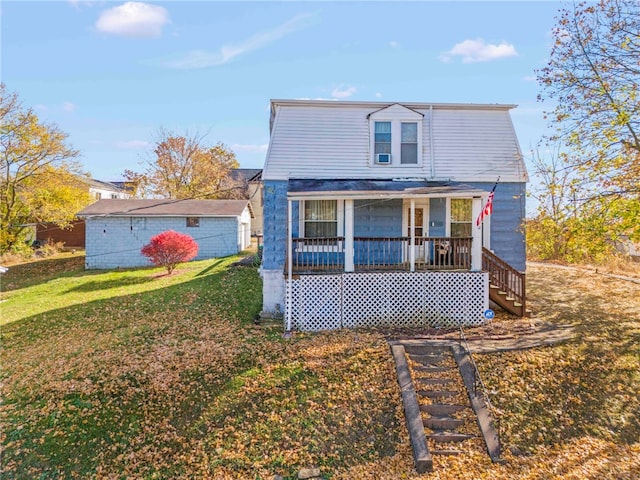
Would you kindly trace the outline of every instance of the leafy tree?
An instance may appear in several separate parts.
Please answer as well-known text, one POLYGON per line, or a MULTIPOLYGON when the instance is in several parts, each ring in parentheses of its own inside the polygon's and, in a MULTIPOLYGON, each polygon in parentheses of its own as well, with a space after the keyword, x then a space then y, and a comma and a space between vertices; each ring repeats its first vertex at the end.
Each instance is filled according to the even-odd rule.
POLYGON ((555 130, 550 140, 562 142, 562 154, 554 160, 550 170, 537 169, 546 187, 545 199, 553 203, 546 204, 532 226, 543 229, 542 239, 550 248, 549 255, 570 257, 583 255, 595 257, 606 253, 612 240, 624 233, 640 239, 640 224, 637 220, 637 213, 640 208, 640 66, 640 9, 636 0, 602 0, 597 3, 589 2, 574 4, 572 8, 561 9, 553 32, 554 41, 547 66, 537 72, 542 91, 538 99, 554 101, 555 108, 546 114, 555 130), (552 204, 561 199, 563 204, 552 204))
POLYGON ((136 195, 140 197, 160 197, 181 199, 188 198, 214 199, 219 198, 236 198, 239 185, 234 184, 230 176, 230 170, 238 167, 235 154, 221 143, 211 146, 204 145, 204 137, 199 134, 183 136, 161 129, 154 147, 152 159, 145 161, 146 169, 142 173, 126 170, 123 176, 136 187, 136 195))
POLYGON ((67 135, 59 130, 57 126, 43 124, 31 109, 24 109, 16 93, 8 93, 4 84, 0 84, 0 254, 20 245, 24 241, 28 223, 39 222, 51 222, 63 227, 67 226, 74 217, 75 213, 91 202, 89 194, 78 175, 82 174, 79 164, 73 160, 78 156, 78 152, 66 144, 67 135))
POLYGON ((198 244, 191 236, 171 230, 167 230, 151 238, 150 243, 142 247, 141 253, 151 261, 155 266, 162 266, 166 268, 168 275, 172 273, 178 264, 191 260, 198 254, 198 244))
POLYGON ((639 204, 622 196, 616 197, 595 197, 588 201, 583 200, 589 193, 576 167, 568 164, 567 155, 560 144, 547 145, 544 154, 538 150, 534 151, 530 163, 533 167, 532 172, 540 181, 528 194, 537 200, 537 216, 527 222, 527 248, 529 257, 547 260, 559 260, 573 262, 600 262, 613 253, 616 239, 615 232, 631 231, 634 227, 634 219, 638 218, 639 204), (635 214, 629 214, 635 207, 635 214))

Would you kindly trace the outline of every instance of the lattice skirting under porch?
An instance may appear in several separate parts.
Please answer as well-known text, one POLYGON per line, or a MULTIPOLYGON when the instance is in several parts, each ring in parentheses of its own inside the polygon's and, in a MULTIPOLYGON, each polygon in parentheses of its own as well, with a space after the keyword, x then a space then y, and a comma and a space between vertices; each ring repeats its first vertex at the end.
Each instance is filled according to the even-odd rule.
POLYGON ((306 331, 316 331, 343 328, 396 326, 401 327, 431 326, 444 327, 480 325, 485 323, 484 313, 488 306, 488 274, 484 272, 383 272, 379 273, 348 273, 332 275, 304 275, 292 280, 286 280, 286 301, 285 322, 290 322, 291 330, 306 331))

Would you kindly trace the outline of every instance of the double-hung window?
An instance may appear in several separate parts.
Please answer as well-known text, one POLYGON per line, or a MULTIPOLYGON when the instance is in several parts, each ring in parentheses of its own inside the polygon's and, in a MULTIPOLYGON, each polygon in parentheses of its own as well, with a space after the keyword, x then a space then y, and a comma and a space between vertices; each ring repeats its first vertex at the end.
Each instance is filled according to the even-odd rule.
POLYGON ((391 154, 392 141, 392 126, 391 122, 386 121, 384 122, 375 122, 375 139, 374 154, 391 154))
POLYGON ((472 237, 472 199, 451 199, 451 216, 450 225, 451 237, 472 237))
POLYGON ((395 104, 372 113, 369 117, 370 139, 370 151, 372 164, 378 166, 382 165, 411 168, 420 166, 422 162, 422 144, 423 114, 398 104, 395 104))
POLYGON ((415 122, 403 122, 401 125, 401 147, 400 164, 418 164, 418 124, 415 122))
POLYGON ((303 219, 304 237, 311 238, 319 238, 336 237, 338 234, 338 206, 336 200, 305 200, 303 206, 303 219))

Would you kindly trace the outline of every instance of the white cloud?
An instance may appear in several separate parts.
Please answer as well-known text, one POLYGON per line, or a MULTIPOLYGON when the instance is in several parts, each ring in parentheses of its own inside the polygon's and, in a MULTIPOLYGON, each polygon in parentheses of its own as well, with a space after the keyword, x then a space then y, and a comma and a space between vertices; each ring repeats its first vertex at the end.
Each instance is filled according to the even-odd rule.
POLYGON ((255 153, 266 152, 268 148, 268 144, 257 145, 241 144, 234 144, 230 146, 231 150, 235 152, 244 152, 255 153))
POLYGON ((127 2, 122 5, 103 11, 100 16, 95 25, 98 31, 109 34, 127 37, 140 38, 149 38, 161 36, 163 27, 170 22, 168 11, 164 7, 138 2, 127 2))
POLYGON ((440 58, 443 62, 450 62, 453 57, 461 57, 463 63, 473 63, 490 61, 513 56, 517 56, 518 54, 514 46, 505 42, 498 44, 487 44, 483 39, 479 38, 474 40, 465 40, 457 44, 449 51, 444 53, 440 58))
POLYGON ((399 47, 399 43, 396 41, 390 41, 389 44, 390 47, 394 48, 399 47))
POLYGON ((332 92, 331 91, 331 96, 336 99, 342 99, 350 97, 355 93, 356 93, 357 89, 355 87, 351 86, 347 87, 341 86, 334 88, 332 92))
POLYGON ((376 92, 375 96, 376 98, 380 98, 382 97, 382 93, 380 92, 376 92))
POLYGON ((76 106, 74 103, 70 102, 64 102, 62 106, 62 109, 67 112, 71 112, 75 111, 76 107, 76 106))
POLYGON ((177 69, 198 69, 222 65, 237 57, 250 52, 261 49, 289 34, 308 26, 313 18, 312 14, 300 14, 271 30, 257 33, 239 43, 230 45, 224 45, 217 51, 195 50, 187 53, 183 58, 176 60, 163 63, 167 67, 177 69))
POLYGON ((151 147, 151 143, 143 140, 131 140, 127 141, 122 141, 116 142, 116 147, 120 149, 133 150, 146 149, 151 147))

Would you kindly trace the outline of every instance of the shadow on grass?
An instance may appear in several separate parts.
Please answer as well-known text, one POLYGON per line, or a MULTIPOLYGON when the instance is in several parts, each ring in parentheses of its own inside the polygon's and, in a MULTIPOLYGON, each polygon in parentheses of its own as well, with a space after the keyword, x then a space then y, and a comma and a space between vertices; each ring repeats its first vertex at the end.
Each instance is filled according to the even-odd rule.
MULTIPOLYGON (((242 338, 242 331, 261 309, 261 283, 255 271, 224 268, 224 262, 215 262, 220 268, 207 268, 205 274, 163 288, 74 305, 25 318, 3 326, 1 334, 3 346, 0 357, 3 367, 4 399, 2 429, 6 435, 3 444, 3 478, 88 478, 95 475, 97 466, 117 464, 116 458, 140 447, 133 445, 150 425, 158 425, 176 413, 178 392, 161 393, 157 389, 187 357, 201 374, 189 383, 178 383, 177 389, 189 391, 193 402, 207 401, 191 385, 197 385, 204 393, 214 391, 222 386, 208 371, 216 365, 200 360, 219 355, 213 347, 226 338, 242 338)), ((226 376, 246 367, 248 357, 255 363, 256 356, 243 356, 227 358, 226 376)), ((81 291, 106 287, 104 282, 90 282, 81 291)), ((114 280, 105 283, 112 286, 123 284, 114 280)))
POLYGON ((213 270, 217 268, 224 263, 227 257, 220 257, 215 260, 211 265, 204 269, 195 276, 198 277, 207 275, 213 270))
POLYGON ((138 285, 153 282, 155 279, 151 277, 124 277, 124 278, 82 282, 82 284, 64 291, 69 293, 74 292, 90 292, 98 290, 102 290, 116 288, 126 288, 127 286, 138 285))
POLYGON ((634 445, 640 437, 640 409, 638 405, 640 358, 640 318, 637 300, 640 290, 622 280, 613 280, 601 277, 546 268, 540 268, 528 272, 528 295, 537 318, 561 325, 571 324, 576 332, 575 340, 560 345, 486 357, 482 374, 487 376, 491 385, 498 386, 501 391, 495 402, 504 413, 504 423, 507 439, 525 450, 534 451, 539 444, 551 445, 590 436, 620 444, 634 445))
POLYGON ((12 291, 27 287, 44 283, 52 279, 65 275, 70 275, 84 270, 85 256, 81 254, 75 254, 74 256, 50 259, 46 259, 10 266, 8 272, 1 277, 1 291, 12 291))

